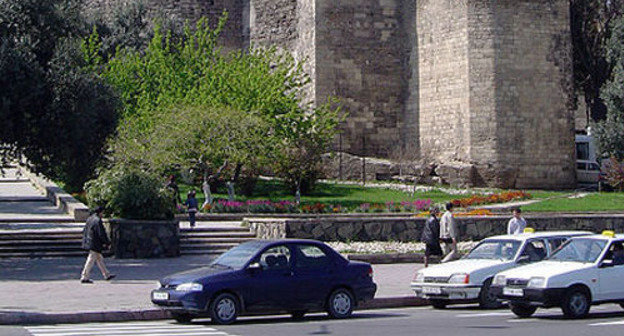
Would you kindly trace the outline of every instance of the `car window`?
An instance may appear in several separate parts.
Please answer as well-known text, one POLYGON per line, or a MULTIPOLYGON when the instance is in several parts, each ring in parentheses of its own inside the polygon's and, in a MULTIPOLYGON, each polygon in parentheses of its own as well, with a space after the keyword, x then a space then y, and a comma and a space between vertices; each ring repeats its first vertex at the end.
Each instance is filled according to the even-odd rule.
POLYGON ((577 160, 588 160, 589 158, 589 143, 587 142, 577 142, 576 144, 576 148, 577 160))
POLYGON ((586 170, 586 164, 581 162, 577 162, 577 169, 580 170, 586 170))
POLYGON ((548 241, 551 253, 552 253, 558 249, 567 239, 565 238, 550 238, 548 241))
POLYGON ((532 240, 527 242, 520 256, 528 256, 530 261, 539 261, 543 259, 547 256, 546 248, 545 244, 543 240, 532 240))
POLYGON ((606 254, 605 255, 604 260, 612 260, 614 266, 619 266, 624 265, 624 247, 622 243, 622 242, 617 241, 619 242, 613 242, 610 246, 606 254))
POLYGON ((605 240, 588 238, 577 238, 569 240, 548 259, 551 260, 558 261, 589 262, 595 262, 605 247, 607 243, 605 240))
POLYGON ((256 244, 252 243, 245 243, 237 246, 231 249, 217 258, 211 265, 216 266, 224 266, 236 269, 242 268, 254 255, 258 253, 261 247, 256 244))
POLYGON ((598 164, 594 163, 590 163, 589 166, 589 170, 592 171, 598 171, 600 170, 600 166, 598 164))
POLYGON ((326 266, 329 264, 329 259, 325 252, 323 252, 318 246, 300 244, 296 245, 295 249, 297 256, 295 264, 295 268, 318 268, 326 266))
POLYGON ((468 259, 497 259, 510 260, 514 258, 520 245, 520 241, 514 240, 486 240, 481 242, 469 252, 470 253, 463 258, 468 259))
POLYGON ((270 248, 263 252, 260 256, 259 262, 264 270, 273 270, 288 269, 290 266, 290 262, 291 256, 289 248, 285 245, 278 245, 270 248))

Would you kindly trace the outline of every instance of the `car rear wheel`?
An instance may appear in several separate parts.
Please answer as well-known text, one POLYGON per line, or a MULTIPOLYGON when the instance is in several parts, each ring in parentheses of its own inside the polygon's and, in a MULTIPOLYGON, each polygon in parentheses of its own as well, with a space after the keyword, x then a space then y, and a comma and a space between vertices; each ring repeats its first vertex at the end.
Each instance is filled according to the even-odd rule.
POLYGON ((436 299, 430 299, 429 301, 431 304, 435 309, 445 309, 447 305, 447 301, 446 300, 436 299))
POLYGON ((588 313, 590 308, 590 299, 588 294, 583 290, 577 288, 573 288, 568 291, 565 295, 563 299, 561 308, 565 317, 570 318, 576 319, 585 317, 588 313))
POLYGON ((233 323, 236 319, 239 313, 240 307, 238 300, 235 296, 229 293, 222 293, 217 296, 210 304, 210 315, 213 323, 220 324, 229 324, 233 323))
POLYGON ((327 311, 330 317, 340 319, 349 317, 352 313, 354 306, 354 300, 352 295, 347 289, 343 288, 336 289, 329 297, 327 304, 327 311))
POLYGON ((624 303, 620 303, 620 305, 623 309, 624 307, 624 303))
POLYGON ((513 313, 517 316, 521 318, 528 318, 532 316, 535 312, 537 308, 538 307, 522 304, 515 304, 511 303, 510 306, 513 313))
POLYGON ((192 315, 191 315, 187 313, 172 313, 172 315, 173 319, 177 321, 179 323, 187 323, 191 322, 192 318, 193 318, 192 315))
POLYGON ((497 300, 497 298, 491 291, 491 285, 492 279, 485 280, 485 282, 480 292, 479 297, 479 304, 480 308, 487 309, 494 309, 499 308, 503 305, 497 300))

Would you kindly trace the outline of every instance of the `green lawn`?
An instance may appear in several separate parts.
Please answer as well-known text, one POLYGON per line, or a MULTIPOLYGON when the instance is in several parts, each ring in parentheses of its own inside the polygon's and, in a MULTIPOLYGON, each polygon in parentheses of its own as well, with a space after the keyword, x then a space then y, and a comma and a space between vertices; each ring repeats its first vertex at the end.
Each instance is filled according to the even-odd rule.
POLYGON ((523 206, 523 210, 527 211, 542 212, 585 212, 608 211, 624 211, 624 192, 609 192, 607 193, 593 193, 582 198, 568 199, 570 198, 559 198, 547 200, 534 204, 523 206))
MULTIPOLYGON (((319 183, 312 194, 301 197, 302 203, 314 203, 339 204, 351 208, 356 207, 363 203, 383 203, 391 201, 397 202, 404 201, 413 201, 417 199, 430 199, 435 203, 442 203, 458 197, 453 195, 447 194, 437 190, 429 192, 423 192, 417 193, 413 196, 405 192, 379 188, 369 188, 361 186, 327 183, 319 183)), ((236 200, 243 201, 250 199, 267 199, 272 201, 289 200, 294 201, 294 195, 288 193, 286 189, 280 181, 268 181, 260 180, 256 186, 254 195, 251 197, 245 197, 237 195, 236 200)), ((188 191, 191 187, 187 185, 180 185, 180 193, 184 200, 188 191)), ((197 192, 197 197, 201 205, 204 200, 204 196, 199 187, 193 187, 197 192)), ((223 190, 219 190, 219 193, 213 195, 213 197, 227 199, 227 193, 223 190)))

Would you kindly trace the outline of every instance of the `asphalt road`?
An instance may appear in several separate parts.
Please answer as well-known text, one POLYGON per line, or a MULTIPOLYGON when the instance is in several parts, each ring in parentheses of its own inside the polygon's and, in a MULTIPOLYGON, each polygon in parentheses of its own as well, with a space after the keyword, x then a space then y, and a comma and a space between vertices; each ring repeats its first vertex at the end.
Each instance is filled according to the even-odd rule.
POLYGON ((210 324, 208 320, 194 320, 192 324, 184 325, 177 324, 173 321, 80 324, 53 326, 0 327, 0 335, 23 336, 53 335, 57 336, 128 335, 238 335, 242 336, 309 335, 354 335, 361 336, 440 335, 485 336, 489 335, 522 336, 533 335, 564 336, 581 335, 617 336, 624 334, 624 310, 618 305, 593 306, 588 318, 580 320, 564 320, 559 309, 538 310, 534 317, 529 319, 518 319, 507 309, 482 311, 472 306, 452 306, 444 310, 435 310, 430 307, 359 311, 354 314, 353 318, 345 320, 330 320, 323 314, 308 315, 303 321, 292 321, 288 316, 243 317, 236 324, 228 326, 217 326, 210 324))

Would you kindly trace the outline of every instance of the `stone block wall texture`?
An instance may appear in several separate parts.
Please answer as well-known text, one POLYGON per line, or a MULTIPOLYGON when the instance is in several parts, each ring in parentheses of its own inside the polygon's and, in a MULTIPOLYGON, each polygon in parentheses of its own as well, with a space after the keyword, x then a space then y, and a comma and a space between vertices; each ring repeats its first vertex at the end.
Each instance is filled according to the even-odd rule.
MULTIPOLYGON (((161 11, 178 16, 184 19, 195 21, 203 17, 207 18, 211 27, 215 27, 224 10, 228 12, 228 18, 220 38, 220 42, 225 50, 238 50, 248 45, 248 37, 249 32, 248 25, 244 25, 244 16, 246 9, 245 5, 250 0, 141 0, 150 11, 161 11)), ((101 10, 105 13, 110 14, 115 8, 129 2, 129 0, 86 0, 85 2, 88 8, 101 10)))
MULTIPOLYGON (((575 186, 574 153, 574 116, 570 96, 572 92, 571 35, 569 28, 569 1, 565 0, 171 0, 146 0, 150 8, 161 8, 191 19, 207 15, 212 23, 225 8, 231 13, 222 38, 224 45, 241 48, 273 45, 291 53, 299 61, 306 60, 305 68, 312 80, 305 92, 305 99, 323 103, 330 96, 337 97, 349 116, 341 126, 342 141, 336 141, 333 149, 361 156, 391 157, 405 147, 425 164, 441 166, 436 172, 444 181, 461 186, 487 186, 511 188, 562 188, 575 186)), ((89 0, 92 7, 108 7, 125 0, 89 0)))
MULTIPOLYGON (((264 218, 246 218, 247 223, 259 239, 277 239, 288 238, 311 239, 323 241, 391 241, 410 242, 419 241, 426 218, 404 217, 370 217, 316 218, 304 219, 264 218)), ((624 215, 560 215, 558 216, 533 216, 525 217, 528 226, 534 228, 538 231, 577 230, 599 233, 605 230, 624 231, 624 215)), ((476 241, 496 235, 506 234, 507 224, 510 217, 475 217, 457 218, 458 226, 460 233, 460 241, 476 241)))
POLYGON ((111 243, 111 250, 116 258, 151 258, 176 257, 180 255, 179 224, 177 221, 147 221, 116 219, 110 219, 104 223, 110 235, 111 243))

